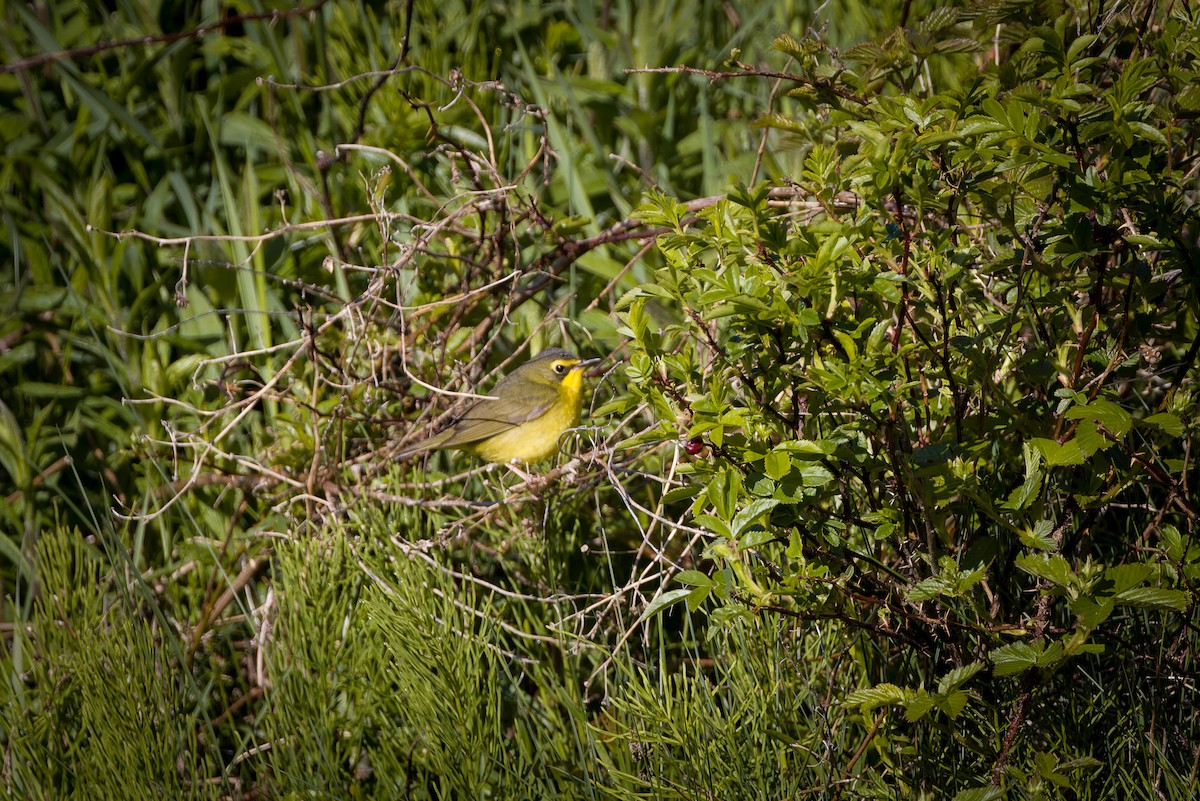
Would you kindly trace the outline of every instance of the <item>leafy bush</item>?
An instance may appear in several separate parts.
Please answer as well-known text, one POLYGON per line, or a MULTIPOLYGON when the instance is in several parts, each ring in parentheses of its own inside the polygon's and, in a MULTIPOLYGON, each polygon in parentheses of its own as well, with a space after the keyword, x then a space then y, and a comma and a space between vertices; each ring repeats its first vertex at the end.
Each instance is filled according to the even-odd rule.
MULTIPOLYGON (((804 111, 767 120, 802 136, 803 166, 780 190, 746 188, 695 214, 659 195, 636 214, 672 232, 658 239, 664 262, 654 279, 624 298, 624 333, 635 342, 627 371, 631 392, 613 410, 649 405, 662 422, 629 444, 688 439, 699 454, 678 470, 686 484, 666 494, 713 534, 704 551, 713 569, 681 573, 671 599, 705 611, 714 625, 778 614, 802 626, 831 617, 849 626, 865 686, 845 699, 865 715, 895 706, 888 728, 897 733, 952 726, 959 754, 1003 787, 1073 786, 1082 771, 1116 761, 1134 736, 1154 741, 1154 759, 1138 767, 1180 798, 1193 775, 1194 696, 1188 691, 1200 561, 1190 483, 1200 255, 1193 177, 1195 60, 1172 55, 1198 52, 1195 21, 1180 14, 1149 31, 1102 27, 1089 34, 1068 14, 1045 26, 1007 25, 1001 67, 970 68, 938 92, 876 44, 823 54, 783 36, 776 46, 810 68, 804 111), (1079 679, 1136 699, 1137 735, 1120 731, 1114 711, 1064 725, 1052 698, 1087 696, 1079 679), (904 91, 874 95, 880 79, 904 91)), ((946 9, 894 47, 916 49, 920 34, 944 36, 964 19, 946 9)), ((935 761, 915 773, 932 778, 947 769, 935 761)))
POLYGON ((963 8, 854 6, 801 35, 792 5, 686 2, 619 7, 423 3, 247 11, 165 32, 150 9, 5 8, 3 103, 5 253, 16 268, 0 285, 9 316, 0 325, 3 556, 6 790, 17 797, 110 797, 135 788, 176 797, 722 797, 1192 798, 1197 790, 1196 653, 1195 365, 1200 346, 1194 163, 1200 33, 1195 9, 991 3, 963 8), (417 467, 393 457, 473 390, 539 348, 561 344, 609 358, 565 457, 531 482, 440 454, 417 467))

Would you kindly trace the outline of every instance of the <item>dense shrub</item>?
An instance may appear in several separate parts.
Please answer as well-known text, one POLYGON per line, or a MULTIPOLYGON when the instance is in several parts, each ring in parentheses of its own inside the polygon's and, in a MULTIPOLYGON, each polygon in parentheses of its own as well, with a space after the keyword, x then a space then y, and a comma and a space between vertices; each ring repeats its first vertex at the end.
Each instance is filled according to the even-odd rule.
POLYGON ((132 789, 170 797, 585 798, 1194 798, 1197 786, 1195 407, 1200 267, 1195 199, 1200 17, 1187 4, 1092 7, 1072 3, 814 7, 806 18, 790 4, 691 3, 587 6, 418 3, 242 11, 162 29, 168 10, 7 6, 0 88, 4 192, 0 338, 0 567, 5 623, 4 786, 16 798, 106 798, 132 789), (593 377, 585 427, 564 440, 564 457, 531 479, 475 467, 459 454, 397 464, 395 456, 475 389, 541 347, 560 344, 607 360, 593 377))

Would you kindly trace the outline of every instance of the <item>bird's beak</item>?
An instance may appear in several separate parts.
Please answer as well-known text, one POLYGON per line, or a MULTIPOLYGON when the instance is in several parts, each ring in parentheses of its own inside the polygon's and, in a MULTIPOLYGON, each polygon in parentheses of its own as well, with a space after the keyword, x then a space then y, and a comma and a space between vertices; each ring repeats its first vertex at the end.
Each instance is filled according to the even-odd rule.
POLYGON ((576 366, 577 368, 582 369, 594 364, 596 364, 602 361, 602 358, 590 358, 592 359, 581 360, 576 366))

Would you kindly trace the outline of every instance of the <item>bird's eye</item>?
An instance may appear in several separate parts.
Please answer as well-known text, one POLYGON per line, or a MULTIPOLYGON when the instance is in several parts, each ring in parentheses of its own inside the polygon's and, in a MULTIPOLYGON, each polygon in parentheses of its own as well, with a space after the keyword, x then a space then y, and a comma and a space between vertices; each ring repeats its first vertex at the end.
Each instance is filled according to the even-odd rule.
POLYGON ((556 363, 554 366, 555 371, 560 375, 564 375, 566 373, 567 369, 566 365, 562 363, 556 363))

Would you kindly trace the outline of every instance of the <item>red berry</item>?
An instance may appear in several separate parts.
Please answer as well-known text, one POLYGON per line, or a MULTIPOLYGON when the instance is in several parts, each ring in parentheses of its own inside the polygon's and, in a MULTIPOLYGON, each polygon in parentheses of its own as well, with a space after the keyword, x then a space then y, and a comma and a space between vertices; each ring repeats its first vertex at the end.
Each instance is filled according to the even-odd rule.
POLYGON ((687 441, 684 447, 687 454, 694 456, 700 454, 704 447, 704 444, 701 439, 697 437, 687 441))

